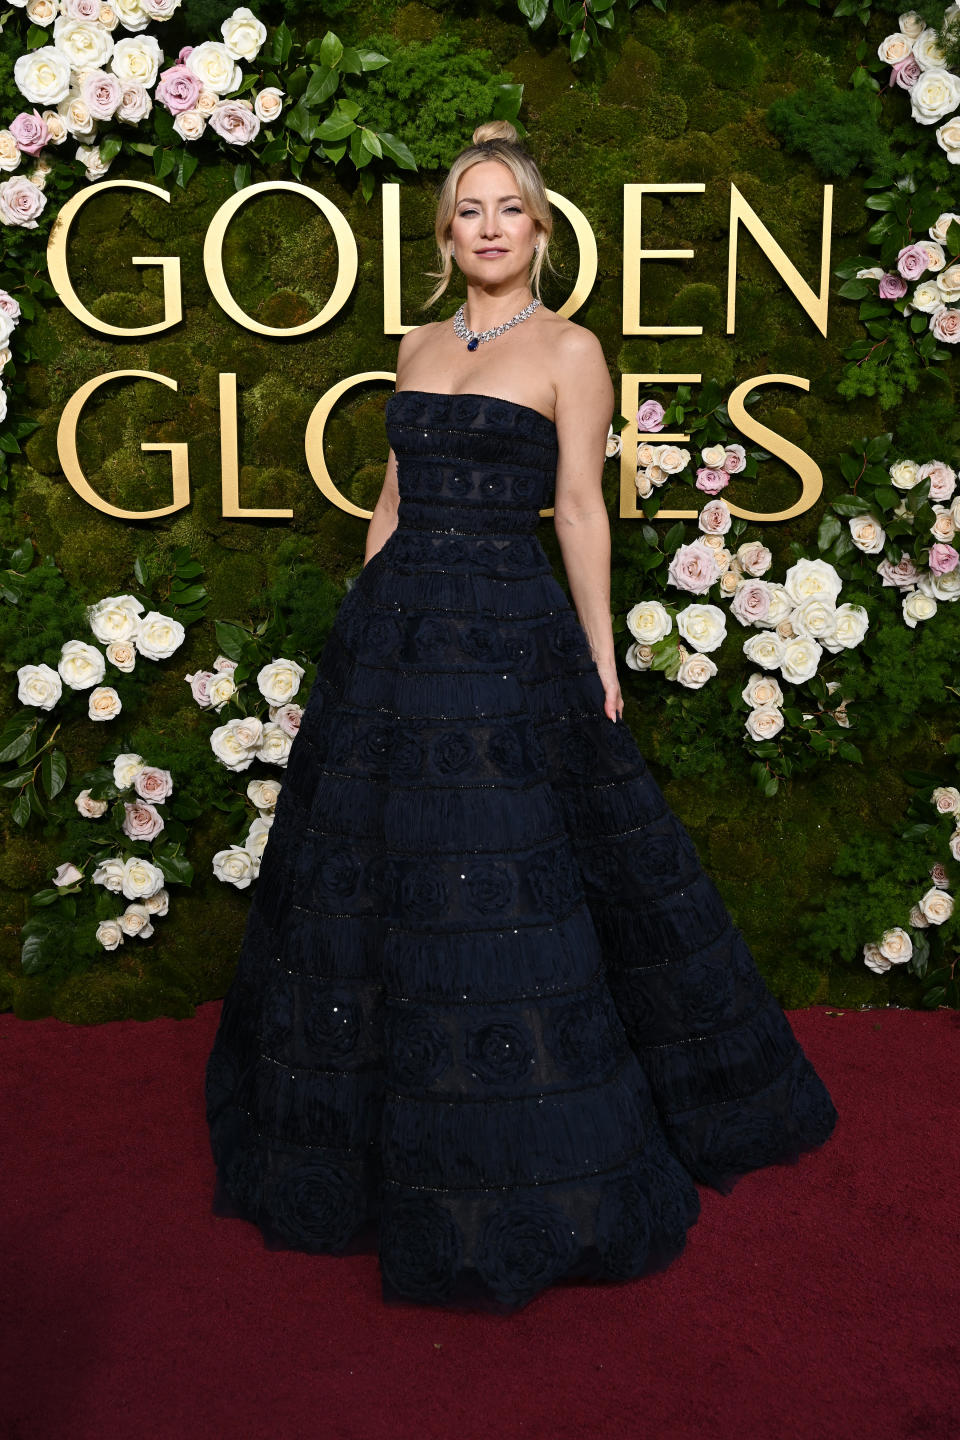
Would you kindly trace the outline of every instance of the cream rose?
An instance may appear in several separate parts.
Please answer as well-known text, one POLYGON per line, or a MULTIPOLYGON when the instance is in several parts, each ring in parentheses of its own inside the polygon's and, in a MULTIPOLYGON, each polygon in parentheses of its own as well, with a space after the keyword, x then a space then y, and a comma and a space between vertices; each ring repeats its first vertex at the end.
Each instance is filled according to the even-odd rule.
POLYGON ((914 310, 927 314, 931 314, 945 302, 937 281, 942 277, 938 276, 936 280, 923 281, 916 286, 910 298, 910 304, 903 309, 905 314, 914 310))
POLYGON ((874 554, 881 552, 884 546, 886 534, 882 526, 876 518, 868 514, 862 514, 849 518, 849 526, 854 546, 863 553, 874 554))
POLYGON ((21 150, 12 132, 4 127, 0 132, 0 170, 10 172, 16 170, 21 163, 21 150))
POLYGON ((88 718, 94 721, 106 721, 114 719, 120 713, 122 706, 118 693, 113 687, 104 686, 94 688, 89 695, 88 706, 88 718))
POLYGON ((908 11, 898 16, 898 29, 913 42, 918 38, 926 27, 926 23, 916 11, 908 11))
POLYGON ((679 632, 687 642, 700 652, 708 652, 717 649, 726 637, 726 617, 723 610, 713 604, 691 603, 677 614, 677 626, 679 632))
POLYGON ((784 582, 784 587, 795 606, 814 596, 835 600, 842 587, 842 580, 834 567, 820 558, 813 560, 801 556, 787 571, 784 582))
POLYGON ((657 600, 637 602, 629 611, 626 618, 627 627, 636 640, 648 645, 653 645, 671 632, 673 622, 671 616, 663 604, 657 600))
POLYGON ((813 595, 796 607, 789 620, 796 636, 809 636, 819 640, 833 637, 836 623, 836 606, 832 599, 817 595, 813 595))
POLYGON ((232 884, 239 889, 247 888, 259 872, 259 864, 244 846, 233 844, 228 849, 219 851, 214 854, 212 862, 214 875, 218 880, 232 884))
POLYGON ((194 47, 184 63, 198 77, 205 88, 213 91, 221 97, 239 88, 243 73, 223 42, 206 41, 194 47))
POLYGON ((960 789, 952 786, 938 786, 932 791, 931 800, 938 813, 960 815, 960 789))
POLYGON ((862 642, 869 626, 869 616, 865 607, 848 602, 845 602, 834 610, 834 623, 832 632, 821 640, 824 646, 833 653, 837 653, 842 648, 851 649, 862 642))
POLYGON ((84 689, 99 684, 105 673, 105 660, 103 654, 95 647, 79 640, 71 640, 63 644, 57 668, 62 678, 74 690, 84 689))
POLYGON ((816 672, 822 653, 822 647, 813 639, 807 636, 801 636, 783 643, 780 670, 784 677, 789 683, 798 684, 811 679, 816 672))
POLYGON ((282 786, 280 782, 274 779, 252 779, 248 784, 246 790, 247 797, 259 811, 274 812, 282 786))
POLYGON ((743 653, 748 659, 766 669, 780 668, 784 643, 774 632, 763 632, 752 635, 744 642, 743 653))
POLYGON ((106 646, 106 660, 123 673, 133 673, 136 663, 136 648, 127 641, 115 641, 106 646))
POLYGON ((47 665, 42 663, 22 665, 17 671, 19 703, 32 706, 49 711, 61 699, 63 684, 60 674, 47 665))
POLYGON ((162 887, 152 895, 143 897, 141 903, 150 915, 165 916, 169 910, 169 893, 166 888, 162 887))
POLYGON ((231 720, 211 732, 210 743, 215 755, 230 771, 241 771, 247 769, 252 764, 263 735, 263 722, 253 717, 239 717, 231 720))
POLYGON ((253 13, 248 7, 238 7, 221 25, 224 46, 231 57, 252 62, 256 57, 267 36, 266 27, 253 13))
POLYGON ((921 912, 930 924, 938 925, 944 923, 952 915, 954 907, 954 899, 951 894, 933 885, 921 898, 918 903, 921 912))
POLYGON ((298 691, 305 669, 295 661, 279 658, 261 668, 257 675, 257 684, 260 692, 270 705, 284 705, 295 696, 298 691))
POLYGON ((718 673, 718 667, 708 655, 696 653, 687 656, 683 659, 676 676, 677 681, 685 687, 693 689, 700 688, 711 678, 718 673))
POLYGON ((153 894, 163 886, 163 873, 157 865, 143 857, 134 856, 127 859, 123 866, 122 893, 128 899, 136 900, 153 894))
POLYGON ((894 65, 907 58, 912 52, 912 42, 904 33, 896 32, 885 37, 881 42, 877 49, 878 58, 885 64, 894 65))
POLYGON ((915 590, 906 593, 903 597, 902 604, 902 612, 905 623, 911 628, 916 628, 917 623, 932 618, 937 609, 937 600, 919 590, 915 590))
POLYGON ((112 893, 120 893, 122 888, 124 871, 124 861, 119 857, 111 857, 99 863, 94 871, 91 878, 92 883, 101 884, 112 893))
POLYGON ((244 846, 254 859, 259 860, 267 843, 273 822, 272 817, 259 816, 252 822, 244 842, 244 846))
POLYGON ((178 113, 173 122, 173 127, 176 133, 187 142, 198 140, 206 129, 207 121, 201 112, 197 109, 190 109, 178 113))
POLYGON ((143 756, 133 752, 125 752, 118 755, 115 759, 113 769, 113 778, 115 787, 119 790, 128 789, 134 782, 136 775, 143 766, 143 756))
POLYGON ((209 704, 216 710, 220 710, 236 693, 237 688, 231 674, 223 672, 211 676, 206 688, 209 704))
POLYGON ((651 645, 635 642, 628 647, 624 657, 628 668, 638 671, 649 671, 652 667, 653 653, 651 645))
POLYGON ((754 709, 762 709, 781 706, 784 702, 784 696, 776 677, 753 672, 742 692, 742 699, 754 709))
MULTIPOLYGON (((286 93, 278 87, 268 85, 258 92, 254 100, 254 111, 263 124, 271 124, 279 118, 282 112, 282 98, 286 93)), ((606 457, 610 457, 621 453, 621 435, 613 433, 612 424, 609 429, 606 445, 606 457)))
POLYGON ((141 601, 128 593, 104 598, 86 608, 86 618, 97 640, 102 643, 131 640, 137 632, 144 607, 141 601))
POLYGON ((909 960, 913 952, 913 946, 911 938, 904 928, 897 926, 886 930, 883 934, 878 946, 880 953, 893 963, 902 963, 909 960))
POLYGON ((101 69, 114 53, 114 42, 110 34, 96 22, 76 19, 60 14, 53 25, 54 47, 64 55, 72 69, 80 71, 86 68, 101 69))
POLYGON ((667 475, 678 474, 690 463, 690 452, 673 444, 666 443, 654 446, 655 452, 654 463, 660 467, 667 475))
POLYGON ((145 85, 135 80, 124 80, 122 98, 115 115, 118 120, 131 124, 137 124, 151 113, 153 106, 153 100, 145 85))
POLYGON ((59 12, 57 7, 56 0, 27 0, 26 14, 33 24, 46 28, 53 24, 59 12))
POLYGON ((123 942, 123 931, 117 918, 100 920, 94 936, 104 949, 111 951, 117 949, 123 942))
POLYGON ((96 121, 90 112, 85 100, 76 89, 72 89, 58 107, 69 135, 76 139, 91 138, 96 132, 96 121))
POLYGON ((179 621, 155 611, 151 611, 142 616, 135 640, 138 651, 149 659, 157 660, 169 657, 183 642, 185 635, 184 627, 179 621))
POLYGON ((100 818, 108 810, 108 801, 91 799, 91 791, 89 787, 80 791, 75 800, 76 809, 83 818, 100 818))
POLYGON ((143 904, 134 903, 127 907, 123 915, 118 918, 118 922, 125 935, 143 938, 149 938, 154 932, 149 913, 143 904))
POLYGON ((286 766, 289 756, 293 738, 282 726, 275 722, 266 722, 263 727, 262 739, 257 751, 257 757, 265 762, 282 766, 286 766))
POLYGON ((113 53, 112 66, 113 72, 122 82, 137 81, 149 89, 154 86, 164 56, 158 41, 153 36, 144 35, 126 37, 116 42, 113 53))
POLYGON ((951 72, 942 68, 929 68, 924 70, 910 91, 911 111, 912 118, 918 123, 928 125, 943 119, 960 104, 960 79, 951 72))
POLYGON ((140 0, 112 0, 113 6, 117 14, 118 21, 127 30, 133 33, 143 32, 150 20, 140 0))
POLYGON ((55 145, 62 145, 69 137, 69 132, 59 111, 48 109, 42 112, 42 116, 47 126, 49 142, 55 145))
POLYGON ((784 723, 782 712, 779 708, 771 705, 756 708, 751 711, 745 722, 745 727, 751 738, 760 741, 771 739, 782 730, 784 723))
POLYGON ((941 69, 944 65, 946 57, 942 49, 937 43, 937 31, 935 27, 926 26, 912 42, 912 52, 922 70, 927 71, 941 69))

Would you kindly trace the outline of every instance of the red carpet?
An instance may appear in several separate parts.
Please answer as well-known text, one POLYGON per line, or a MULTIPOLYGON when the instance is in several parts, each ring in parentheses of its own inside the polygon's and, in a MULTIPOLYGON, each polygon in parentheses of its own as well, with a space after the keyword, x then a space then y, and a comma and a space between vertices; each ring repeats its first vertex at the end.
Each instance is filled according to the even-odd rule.
POLYGON ((212 1170, 201 1098, 203 1070, 220 1007, 215 1001, 188 1021, 119 1022, 88 1028, 0 1015, 4 1078, 0 1431, 5 1440, 261 1440, 598 1440, 843 1440, 960 1437, 960 1097, 960 1015, 944 1011, 788 1012, 796 1033, 831 1092, 841 1116, 832 1140, 796 1165, 753 1172, 728 1197, 701 1188, 703 1209, 680 1259, 667 1272, 626 1285, 556 1287, 514 1317, 463 1315, 381 1304, 376 1256, 322 1257, 265 1250, 253 1225, 211 1215, 212 1170))

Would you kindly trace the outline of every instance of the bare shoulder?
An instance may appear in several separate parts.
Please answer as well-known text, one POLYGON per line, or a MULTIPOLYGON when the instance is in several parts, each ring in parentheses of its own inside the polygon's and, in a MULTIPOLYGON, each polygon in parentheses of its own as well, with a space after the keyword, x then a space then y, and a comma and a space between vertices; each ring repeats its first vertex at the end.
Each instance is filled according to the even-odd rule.
POLYGON ((400 383, 403 369, 408 364, 414 359, 422 345, 429 344, 430 338, 435 335, 440 322, 428 321, 404 333, 400 340, 397 352, 396 368, 398 385, 400 383))
POLYGON ((582 412, 588 410, 607 413, 602 423, 606 429, 613 411, 614 391, 601 342, 590 329, 559 315, 552 317, 557 323, 551 326, 551 366, 556 388, 558 418, 562 411, 582 412))

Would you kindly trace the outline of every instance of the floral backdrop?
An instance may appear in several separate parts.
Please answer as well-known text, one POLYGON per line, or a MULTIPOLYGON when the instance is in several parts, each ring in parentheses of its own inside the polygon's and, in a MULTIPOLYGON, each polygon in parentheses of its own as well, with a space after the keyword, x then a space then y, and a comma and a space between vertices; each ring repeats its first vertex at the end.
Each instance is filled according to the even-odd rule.
MULTIPOLYGON (((225 5, 206 0, 29 0, 4 12, 0 42, 0 497, 4 882, 0 1007, 87 1023, 122 1016, 182 1015, 226 991, 289 753, 326 633, 362 562, 366 522, 326 503, 308 475, 302 445, 307 418, 325 389, 353 373, 394 368, 398 337, 383 335, 380 185, 400 182, 403 323, 450 316, 463 297, 456 287, 424 318, 437 182, 481 119, 510 117, 554 188, 584 210, 598 240, 598 282, 576 318, 601 337, 612 372, 701 373, 701 384, 646 384, 637 417, 614 416, 604 482, 613 528, 612 603, 628 722, 784 1004, 960 1006, 955 888, 960 869, 960 781, 956 665, 960 647, 960 432, 954 387, 960 324, 960 7, 777 3, 476 3, 225 5), (356 234, 361 264, 352 302, 322 331, 280 342, 240 329, 212 300, 201 266, 202 235, 224 200, 258 180, 294 178, 329 195, 356 234), (162 275, 130 266, 133 254, 180 255, 185 318, 174 330, 118 342, 79 323, 60 302, 46 273, 46 237, 63 202, 109 175, 166 186, 172 202, 113 188, 79 213, 71 231, 71 277, 83 304, 106 323, 145 327, 162 316, 162 275), (166 503, 170 473, 139 444, 190 441, 191 505, 167 517, 127 524, 87 506, 63 480, 56 431, 66 401, 86 379, 123 367, 173 376, 176 392, 143 379, 97 392, 78 425, 78 452, 90 483, 116 507, 143 510, 166 503), (822 337, 753 243, 740 245, 736 333, 726 334, 724 293, 732 182, 807 278, 818 273, 824 184, 834 186, 829 329, 822 337), (643 262, 644 323, 704 327, 700 336, 622 336, 622 185, 639 181, 703 183, 703 192, 644 196, 644 246, 694 249, 684 266, 643 262), (736 516, 730 506, 775 512, 794 501, 796 474, 734 428, 726 398, 747 377, 785 373, 809 378, 809 393, 770 385, 747 395, 751 416, 817 459, 824 497, 807 513, 766 526, 736 516), (243 504, 293 507, 293 521, 225 520, 220 513, 219 374, 237 373, 243 504), (619 518, 620 430, 635 417, 642 435, 635 468, 640 520, 619 518), (696 506, 697 522, 658 519, 662 504, 696 506)), ((296 327, 322 308, 334 259, 328 229, 305 198, 273 192, 242 208, 223 246, 231 293, 264 326, 296 327)), ((342 493, 369 510, 379 493, 386 456, 382 386, 356 390, 327 422, 325 457, 342 493)), ((545 304, 562 305, 578 268, 573 231, 558 213, 545 304)), ((547 520, 540 535, 563 580, 559 549, 547 520)))

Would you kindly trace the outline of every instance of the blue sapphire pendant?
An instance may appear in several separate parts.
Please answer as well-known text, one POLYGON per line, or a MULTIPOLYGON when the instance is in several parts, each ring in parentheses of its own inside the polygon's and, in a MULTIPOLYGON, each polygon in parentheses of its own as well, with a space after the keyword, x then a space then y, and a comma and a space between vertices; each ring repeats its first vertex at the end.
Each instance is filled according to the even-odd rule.
POLYGON ((467 342, 467 349, 470 351, 475 351, 479 345, 479 339, 475 337, 471 339, 467 342))

